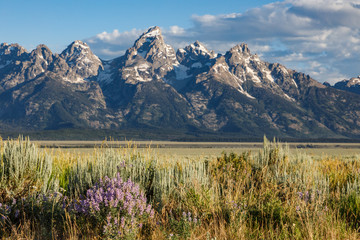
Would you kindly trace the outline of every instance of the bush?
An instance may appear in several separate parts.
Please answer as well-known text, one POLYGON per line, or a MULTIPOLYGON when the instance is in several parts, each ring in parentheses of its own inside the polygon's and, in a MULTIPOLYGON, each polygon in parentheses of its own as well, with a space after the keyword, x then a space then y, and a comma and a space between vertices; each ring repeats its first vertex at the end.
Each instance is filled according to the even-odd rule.
POLYGON ((86 196, 81 200, 75 201, 72 205, 72 211, 76 213, 83 225, 87 227, 87 223, 91 225, 90 228, 109 239, 134 239, 143 225, 149 218, 153 218, 154 211, 149 203, 147 206, 145 194, 140 189, 139 185, 134 183, 130 179, 124 183, 118 172, 117 177, 111 179, 106 177, 93 187, 87 191, 86 196))
POLYGON ((0 204, 0 225, 3 231, 3 234, 10 229, 12 225, 22 225, 24 219, 31 219, 33 224, 32 229, 36 234, 36 238, 44 239, 57 238, 63 237, 63 235, 65 212, 63 206, 63 199, 61 193, 56 193, 52 194, 47 194, 33 195, 16 200, 15 198, 11 203, 5 204, 0 204))
POLYGON ((57 185, 52 176, 52 158, 48 155, 40 151, 36 145, 30 143, 29 139, 24 139, 20 137, 20 139, 1 142, 0 163, 0 202, 4 203, 12 201, 12 199, 16 199, 29 196, 34 193, 46 193, 51 188, 56 191, 56 185, 57 185))
POLYGON ((346 220, 353 228, 358 229, 360 228, 360 198, 359 194, 358 194, 354 192, 342 197, 340 200, 339 207, 339 211, 342 217, 346 219, 346 220))

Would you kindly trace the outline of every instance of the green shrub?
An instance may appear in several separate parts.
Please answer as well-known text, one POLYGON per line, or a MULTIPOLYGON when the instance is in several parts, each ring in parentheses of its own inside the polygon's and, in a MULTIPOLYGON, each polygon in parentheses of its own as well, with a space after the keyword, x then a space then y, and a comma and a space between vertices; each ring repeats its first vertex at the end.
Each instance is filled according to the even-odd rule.
MULTIPOLYGON (((353 228, 358 229, 360 228, 360 195, 355 192, 353 192, 349 194, 341 197, 338 208, 341 216, 346 219, 346 220, 353 228)), ((336 204, 334 207, 337 208, 336 204)))
POLYGON ((34 193, 45 193, 50 190, 57 191, 57 184, 56 180, 52 174, 52 158, 43 152, 34 144, 29 141, 29 139, 24 139, 20 137, 16 140, 9 140, 1 143, 0 162, 0 202, 4 203, 16 199, 29 196, 34 193))
POLYGON ((17 226, 23 224, 23 219, 31 219, 33 224, 32 231, 36 232, 36 238, 41 239, 59 239, 63 237, 65 213, 63 206, 63 199, 61 193, 43 195, 43 194, 27 196, 17 200, 14 199, 10 204, 0 204, 0 216, 1 214, 0 225, 3 232, 0 234, 4 234, 11 229, 13 225, 17 226))

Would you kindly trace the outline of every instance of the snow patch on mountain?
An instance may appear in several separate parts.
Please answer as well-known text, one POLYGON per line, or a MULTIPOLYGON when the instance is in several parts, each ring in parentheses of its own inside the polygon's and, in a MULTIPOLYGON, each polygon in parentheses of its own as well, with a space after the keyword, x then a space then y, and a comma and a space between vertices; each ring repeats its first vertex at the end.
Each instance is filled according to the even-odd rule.
POLYGON ((8 60, 7 60, 5 64, 1 65, 0 64, 0 69, 4 68, 12 63, 12 61, 8 60))
POLYGON ((144 38, 151 38, 155 37, 159 35, 161 35, 161 30, 157 27, 153 27, 155 28, 150 28, 149 31, 142 36, 144 38))
POLYGON ((101 83, 110 83, 112 80, 112 78, 111 65, 107 63, 104 63, 103 66, 104 69, 101 71, 99 73, 97 77, 97 81, 101 83))
POLYGON ((276 82, 275 81, 272 75, 271 76, 271 72, 272 71, 268 70, 263 71, 265 72, 266 78, 272 82, 276 82))
POLYGON ((292 82, 295 87, 298 88, 298 86, 295 80, 293 79, 292 78, 292 82))
POLYGON ((246 71, 247 74, 251 76, 250 80, 255 81, 253 82, 259 83, 261 82, 260 78, 257 76, 253 69, 246 65, 245 67, 246 71))
POLYGON ((194 63, 190 66, 193 68, 201 68, 203 66, 202 63, 198 62, 194 63))
POLYGON ((189 68, 185 66, 180 64, 176 65, 174 63, 173 67, 174 66, 175 73, 176 75, 176 79, 178 80, 182 80, 187 78, 192 77, 192 74, 188 74, 189 68))
POLYGON ((84 79, 80 77, 76 77, 72 78, 64 77, 63 80, 67 82, 78 84, 80 83, 84 83, 87 81, 85 80, 84 79))

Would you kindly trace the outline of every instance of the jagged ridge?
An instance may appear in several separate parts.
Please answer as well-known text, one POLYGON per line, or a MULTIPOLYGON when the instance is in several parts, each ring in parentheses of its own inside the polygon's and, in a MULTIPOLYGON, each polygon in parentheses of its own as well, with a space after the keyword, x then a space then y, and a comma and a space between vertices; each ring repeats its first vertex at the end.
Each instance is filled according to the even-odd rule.
POLYGON ((273 136, 294 137, 360 137, 360 131, 360 96, 355 94, 346 94, 342 91, 320 84, 309 76, 286 68, 280 64, 261 61, 259 57, 251 52, 246 44, 236 45, 223 55, 208 50, 205 45, 197 41, 176 52, 171 46, 165 43, 159 27, 152 27, 138 38, 132 47, 127 50, 125 55, 110 61, 103 61, 93 54, 87 44, 80 41, 73 42, 60 54, 54 54, 44 45, 40 45, 30 53, 17 44, 0 44, 0 103, 3 107, 0 111, 1 128, 52 129, 68 127, 117 129, 132 128, 160 129, 203 132, 236 133, 242 136, 261 136, 265 134, 273 136))

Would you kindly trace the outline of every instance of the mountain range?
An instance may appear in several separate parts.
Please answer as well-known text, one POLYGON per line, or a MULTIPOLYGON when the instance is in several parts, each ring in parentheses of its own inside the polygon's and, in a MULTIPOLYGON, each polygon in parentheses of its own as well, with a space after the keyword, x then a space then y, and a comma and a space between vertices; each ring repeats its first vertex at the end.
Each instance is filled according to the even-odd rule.
POLYGON ((290 138, 360 138, 360 78, 354 78, 339 82, 334 85, 320 83, 303 73, 289 69, 278 63, 270 63, 263 61, 244 44, 236 45, 224 54, 218 54, 208 50, 204 45, 198 41, 176 51, 163 40, 160 27, 152 27, 142 34, 124 55, 109 61, 99 59, 83 41, 74 41, 60 54, 53 53, 46 45, 40 45, 29 53, 21 45, 1 43, 0 51, 0 131, 14 131, 72 129, 111 129, 115 130, 130 129, 170 133, 177 131, 190 134, 198 133, 209 133, 217 135, 235 134, 242 137, 280 136, 290 138))

